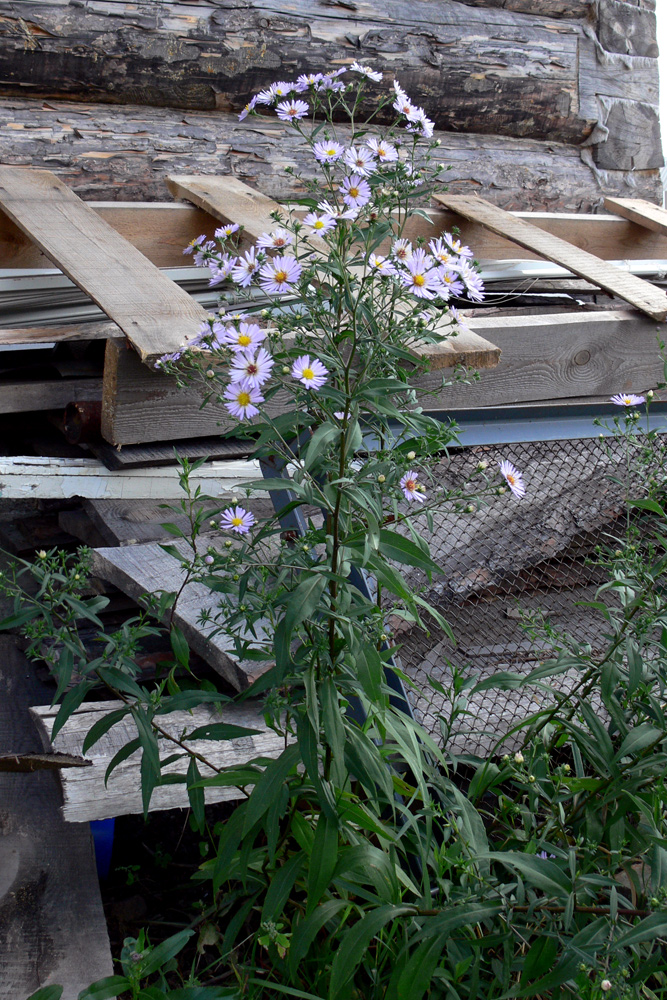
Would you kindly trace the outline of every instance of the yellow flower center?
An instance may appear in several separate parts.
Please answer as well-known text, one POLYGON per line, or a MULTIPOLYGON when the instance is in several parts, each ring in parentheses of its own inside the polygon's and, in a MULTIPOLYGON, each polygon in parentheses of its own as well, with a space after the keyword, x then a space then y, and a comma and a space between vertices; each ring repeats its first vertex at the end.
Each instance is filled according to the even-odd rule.
POLYGON ((386 152, 387 151, 380 147, 377 150, 377 156, 382 157, 386 156, 386 152))
POLYGON ((317 229, 321 229, 324 228, 324 222, 321 220, 317 220, 314 225, 313 228, 317 230, 317 229))
POLYGON ((631 400, 629 396, 625 396, 624 395, 623 400, 626 405, 630 405, 631 404, 631 400))
POLYGON ((298 112, 299 111, 295 108, 289 108, 287 113, 291 116, 295 116, 298 112))
POLYGON ((232 525, 236 527, 241 526, 243 523, 243 519, 239 517, 233 517, 231 520, 232 525))
POLYGON ((287 281, 287 273, 283 270, 284 271, 279 271, 275 273, 274 279, 276 283, 283 283, 287 281))
POLYGON ((337 151, 335 148, 331 147, 324 151, 327 156, 335 156, 337 151))
POLYGON ((416 491, 417 486, 415 479, 408 479, 405 484, 405 488, 410 492, 416 491))
POLYGON ((242 407, 246 407, 250 404, 251 400, 250 394, 245 391, 240 391, 237 397, 237 403, 242 407))
POLYGON ((359 189, 356 187, 350 187, 349 190, 349 195, 354 198, 358 197, 359 195, 359 189))
POLYGON ((252 338, 246 334, 239 334, 237 341, 239 345, 244 347, 249 346, 252 342, 252 338))
POLYGON ((507 482, 512 486, 516 484, 516 479, 514 475, 510 473, 507 473, 506 476, 507 482))
POLYGON ((302 371, 302 377, 308 380, 314 379, 314 373, 313 369, 309 368, 304 368, 302 371))
POLYGON ((423 286, 425 283, 425 278, 422 274, 418 274, 414 276, 413 281, 414 284, 419 287, 423 286))
POLYGON ((273 243, 274 247, 281 247, 285 245, 285 238, 281 237, 275 237, 273 243))

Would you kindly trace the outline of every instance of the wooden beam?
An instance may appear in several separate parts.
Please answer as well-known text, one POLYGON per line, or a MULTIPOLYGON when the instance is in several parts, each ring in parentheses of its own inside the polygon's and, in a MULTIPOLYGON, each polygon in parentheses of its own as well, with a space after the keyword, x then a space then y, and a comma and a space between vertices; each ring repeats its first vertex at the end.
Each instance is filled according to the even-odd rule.
POLYGON ((53 326, 10 328, 0 329, 0 346, 17 346, 44 343, 59 343, 73 341, 82 341, 115 338, 123 338, 123 332, 118 325, 110 321, 83 323, 53 326))
POLYGON ((652 318, 661 322, 667 318, 667 294, 648 283, 556 237, 548 235, 526 222, 518 219, 481 198, 438 194, 434 196, 439 203, 465 217, 472 220, 580 276, 613 295, 626 301, 652 318))
POLYGON ((605 208, 645 228, 662 235, 667 235, 667 210, 642 199, 618 198, 605 198, 605 208))
MULTIPOLYGON (((184 495, 179 485, 176 471, 172 466, 152 469, 133 469, 111 472, 97 459, 48 458, 27 456, 0 457, 0 494, 6 499, 66 498, 77 497, 100 499, 133 499, 180 500, 184 495)), ((256 462, 231 461, 206 463, 191 479, 193 489, 199 486, 204 494, 221 498, 233 495, 239 483, 262 478, 256 462)))
MULTIPOLYGON (((235 654, 233 641, 226 635, 216 633, 214 623, 200 624, 202 609, 218 607, 220 601, 219 596, 202 583, 196 582, 185 583, 185 571, 175 557, 166 553, 159 543, 150 542, 136 545, 93 549, 92 570, 94 575, 113 584, 135 600, 140 601, 143 596, 155 591, 156 585, 162 591, 180 593, 172 620, 182 631, 190 647, 237 690, 244 690, 271 667, 271 663, 252 660, 242 661, 235 654)), ((191 557, 191 549, 186 542, 176 539, 171 543, 187 558, 191 557)), ((261 622, 255 624, 255 634, 261 641, 265 634, 261 622)), ((165 612, 164 620, 171 620, 171 609, 165 612)), ((212 541, 208 539, 203 551, 212 541)))
MULTIPOLYGON (((112 974, 112 962, 89 827, 83 823, 66 823, 60 815, 61 794, 58 776, 52 772, 40 771, 31 774, 0 773, 0 813, 3 819, 0 840, 0 923, 3 945, 0 949, 0 996, 9 1000, 24 998, 41 987, 57 984, 64 986, 64 1000, 74 998, 93 981, 112 974)), ((31 705, 51 703, 54 689, 38 682, 34 667, 16 647, 14 636, 1 636, 0 641, 0 752, 22 753, 40 752, 48 748, 29 712, 31 705)))
POLYGON ((152 363, 163 354, 178 349, 189 336, 196 334, 207 312, 183 290, 173 283, 85 204, 51 172, 26 168, 2 166, 0 170, 0 205, 7 214, 44 252, 66 274, 121 328, 146 363, 152 363))
MULTIPOLYGON (((111 728, 85 755, 91 766, 75 770, 86 773, 74 778, 71 770, 61 775, 63 794, 62 817, 69 823, 79 823, 143 812, 140 772, 141 751, 136 752, 118 766, 105 784, 105 772, 113 756, 128 742, 136 737, 136 728, 129 716, 111 728)), ((188 745, 219 769, 245 763, 256 757, 275 758, 284 750, 285 741, 265 725, 261 703, 247 701, 240 704, 229 704, 222 707, 198 706, 189 711, 174 712, 156 717, 158 724, 172 735, 179 737, 184 732, 191 732, 201 726, 223 722, 259 731, 257 735, 240 737, 225 741, 195 740, 188 745)), ((51 744, 55 750, 72 755, 72 747, 80 755, 85 735, 97 721, 122 706, 122 702, 85 702, 70 717, 51 744)), ((186 785, 178 783, 158 787, 152 797, 149 811, 189 807, 186 785)), ((59 705, 33 707, 32 714, 48 743, 59 705)), ((207 804, 244 798, 244 793, 232 786, 206 788, 205 799, 207 804)), ((186 774, 189 759, 185 758, 165 766, 163 774, 186 774)), ((163 759, 171 754, 174 748, 166 739, 160 739, 160 751, 163 759)), ((203 778, 212 776, 217 772, 200 763, 200 772, 203 778)))
POLYGON ((66 378, 49 380, 4 382, 0 383, 0 414, 17 413, 55 409, 63 409, 71 402, 100 400, 102 396, 102 378, 66 378))

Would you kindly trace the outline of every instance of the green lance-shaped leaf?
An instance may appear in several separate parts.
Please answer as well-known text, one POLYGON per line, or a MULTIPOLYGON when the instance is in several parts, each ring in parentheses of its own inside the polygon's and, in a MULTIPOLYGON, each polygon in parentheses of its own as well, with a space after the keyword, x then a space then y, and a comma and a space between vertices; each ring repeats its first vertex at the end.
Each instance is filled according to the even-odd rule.
POLYGON ((129 707, 124 707, 113 711, 105 715, 95 723, 87 733, 82 746, 82 753, 85 755, 89 749, 97 743, 115 724, 123 719, 130 711, 129 707))
POLYGON ((268 765, 255 787, 247 804, 244 827, 245 836, 270 807, 276 796, 280 793, 283 784, 292 770, 300 760, 300 748, 295 744, 287 748, 275 761, 268 765))
POLYGON ((558 952, 558 943, 556 939, 543 934, 533 942, 525 958, 521 975, 520 983, 523 988, 535 977, 542 976, 553 966, 558 952))
POLYGON ((393 561, 413 566, 428 572, 442 573, 441 569, 431 558, 427 551, 413 541, 396 532, 389 529, 383 528, 380 532, 380 551, 387 558, 393 561))
POLYGON ((228 723, 210 723, 195 729, 191 732, 187 734, 187 740, 195 740, 199 739, 210 740, 228 740, 257 735, 262 735, 261 730, 247 728, 228 723))
POLYGON ((294 590, 287 595, 286 600, 287 608, 284 619, 285 640, 289 641, 295 627, 306 619, 311 617, 317 606, 327 583, 326 576, 313 574, 304 579, 294 590))
POLYGON ((645 941, 663 937, 667 937, 667 912, 656 912, 638 923, 614 942, 614 951, 630 947, 645 941))
POLYGON ((27 1000, 60 1000, 63 992, 63 986, 52 985, 51 986, 43 987, 39 989, 28 997, 27 1000))
POLYGON ((569 877, 552 861, 531 855, 509 852, 488 852, 482 856, 491 861, 499 862, 509 869, 518 871, 527 881, 530 885, 551 895, 559 897, 568 896, 572 887, 569 877))
POLYGON ((120 994, 131 987, 131 983, 126 977, 113 975, 99 980, 79 993, 78 1000, 114 1000, 120 994))
POLYGON ((341 911, 350 905, 347 900, 334 899, 326 901, 316 908, 313 912, 298 923, 294 932, 289 954, 289 961, 290 973, 294 979, 297 975, 300 962, 305 958, 313 942, 320 931, 328 922, 333 920, 341 911))
POLYGON ((346 932, 335 954, 332 967, 328 1000, 336 1000, 352 995, 348 985, 353 978, 373 938, 390 922, 410 912, 412 908, 404 906, 385 905, 372 910, 346 932))
POLYGON ((305 855, 302 850, 295 854, 272 875, 262 908, 261 923, 271 921, 276 922, 282 913, 295 883, 304 865, 305 855))
POLYGON ((614 761, 619 762, 623 758, 639 752, 659 740, 664 734, 655 727, 647 723, 643 723, 635 727, 628 732, 615 756, 614 761))
POLYGON ((320 901, 330 883, 336 866, 338 855, 338 826, 336 820, 325 813, 321 813, 318 819, 312 850, 309 861, 308 878, 308 893, 307 914, 310 914, 320 901))

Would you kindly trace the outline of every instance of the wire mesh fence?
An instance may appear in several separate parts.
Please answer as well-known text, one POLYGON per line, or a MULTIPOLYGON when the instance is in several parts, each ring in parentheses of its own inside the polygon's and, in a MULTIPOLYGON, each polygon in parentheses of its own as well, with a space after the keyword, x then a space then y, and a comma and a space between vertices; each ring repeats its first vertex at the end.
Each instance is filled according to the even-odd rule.
MULTIPOLYGON (((606 577, 592 556, 598 543, 614 545, 614 539, 624 533, 626 516, 625 487, 626 446, 623 440, 605 438, 473 447, 453 453, 436 465, 432 476, 438 485, 453 487, 472 474, 480 461, 488 462, 490 472, 502 458, 511 460, 524 474, 527 496, 520 500, 509 494, 491 497, 472 513, 434 515, 434 530, 429 539, 434 560, 443 568, 443 575, 426 586, 425 596, 449 621, 457 643, 436 628, 428 636, 416 628, 402 629, 400 664, 414 686, 410 695, 417 717, 438 741, 442 739, 441 715, 445 714, 455 670, 475 674, 481 680, 501 670, 525 675, 560 649, 558 639, 548 633, 567 634, 577 643, 590 644, 593 654, 604 649, 606 624, 602 615, 584 604, 596 599, 596 590, 606 577), (539 618, 547 622, 546 635, 536 638, 526 621, 539 618), (431 677, 444 691, 432 686, 431 677)), ((472 697, 468 706, 471 714, 458 724, 450 746, 458 752, 489 752, 513 725, 546 704, 547 694, 532 686, 513 690, 488 689, 472 697)), ((570 691, 578 681, 578 672, 569 669, 551 682, 561 691, 570 691)), ((510 736, 503 745, 503 753, 519 744, 510 736)), ((426 516, 420 522, 421 534, 429 538, 426 516)))

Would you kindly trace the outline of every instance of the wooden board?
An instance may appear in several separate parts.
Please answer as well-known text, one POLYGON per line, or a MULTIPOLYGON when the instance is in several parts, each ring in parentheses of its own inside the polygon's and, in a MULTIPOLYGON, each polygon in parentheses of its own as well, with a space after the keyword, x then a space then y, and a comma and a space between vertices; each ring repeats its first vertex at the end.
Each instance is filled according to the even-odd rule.
MULTIPOLYGON (((184 587, 177 605, 174 620, 182 631, 190 647, 219 673, 237 690, 243 690, 271 667, 270 662, 240 661, 235 654, 233 642, 223 634, 213 635, 214 625, 200 625, 199 620, 203 608, 215 608, 219 603, 219 597, 202 583, 191 582, 184 587)), ((93 550, 92 570, 95 575, 110 582, 137 601, 145 594, 159 589, 170 592, 179 592, 185 578, 184 571, 178 561, 162 549, 158 543, 145 543, 137 545, 93 550)), ((188 557, 192 550, 184 543, 176 539, 173 544, 188 557)), ((258 637, 262 637, 262 627, 259 622, 256 629, 258 637)), ((204 552, 211 542, 208 538, 202 547, 204 552)))
MULTIPOLYGON (((0 495, 5 499, 49 499, 79 497, 102 499, 138 499, 179 500, 183 498, 176 471, 170 467, 110 471, 97 459, 49 458, 28 456, 0 457, 0 495)), ((239 483, 262 478, 257 462, 231 462, 211 462, 200 468, 191 480, 193 489, 199 486, 205 494, 217 497, 232 496, 239 483)))
MULTIPOLYGON (((104 778, 107 766, 118 750, 136 736, 136 725, 127 717, 110 729, 108 733, 86 753, 86 759, 93 762, 91 767, 72 769, 61 774, 63 793, 62 817, 70 824, 142 812, 140 767, 141 751, 137 751, 116 768, 105 787, 104 778)), ((258 735, 240 737, 225 741, 195 740, 188 745, 219 769, 245 763, 255 757, 275 758, 284 750, 285 742, 266 726, 260 702, 248 701, 220 707, 202 706, 157 717, 157 723, 172 735, 179 737, 183 731, 191 732, 197 727, 217 722, 225 722, 259 731, 258 735)), ((80 754, 85 736, 94 723, 112 711, 122 706, 121 702, 86 702, 76 710, 53 741, 53 748, 59 752, 80 754)), ((150 811, 190 807, 185 784, 170 784, 156 789, 151 800, 150 811)), ((48 744, 58 707, 41 706, 33 709, 32 713, 48 744)), ((244 798, 243 792, 233 787, 206 788, 205 799, 207 804, 244 798)), ((188 762, 185 758, 164 767, 163 774, 186 774, 188 762)), ((160 742, 160 753, 162 760, 179 749, 163 738, 160 742)), ((212 777, 217 772, 200 763, 201 777, 212 777)))
MULTIPOLYGON (((55 772, 40 771, 30 774, 0 773, 0 1000, 21 1000, 40 987, 58 983, 64 986, 63 1000, 72 1000, 93 981, 113 973, 107 930, 101 901, 89 828, 85 823, 66 823, 60 815, 61 795, 59 778, 55 772)), ((47 749, 29 712, 29 706, 50 703, 54 691, 37 682, 33 667, 17 649, 11 636, 1 636, 0 641, 0 752, 25 753, 47 749)))
MULTIPOLYGON (((98 500, 93 499, 84 501, 84 513, 105 541, 96 543, 97 546, 121 546, 170 539, 174 537, 161 526, 166 522, 174 524, 185 532, 189 529, 189 519, 183 514, 166 507, 158 501, 150 501, 98 500)), ((204 521, 201 529, 203 534, 219 534, 219 528, 204 521)))
POLYGON ((667 210, 662 207, 641 199, 619 198, 608 197, 604 202, 606 209, 661 235, 667 235, 667 210))
POLYGON ((474 407, 479 408, 535 402, 584 401, 589 397, 609 396, 620 391, 641 392, 664 381, 663 363, 658 350, 658 336, 664 336, 663 329, 647 317, 632 310, 609 310, 594 312, 493 316, 487 317, 478 313, 467 321, 475 332, 497 344, 502 350, 500 364, 493 369, 480 372, 480 380, 470 384, 454 384, 439 390, 443 374, 438 371, 422 378, 421 385, 439 392, 435 397, 422 397, 421 404, 430 411, 474 407))
POLYGON ((123 332, 116 324, 110 321, 83 323, 52 326, 13 328, 0 329, 0 346, 60 343, 71 341, 105 340, 114 337, 123 337, 123 332))
POLYGON ((102 378, 66 378, 49 380, 0 382, 0 414, 18 413, 56 409, 63 409, 71 402, 100 400, 102 396, 102 378))
POLYGON ((582 277, 613 295, 626 301, 654 319, 663 322, 667 317, 667 295, 646 282, 555 237, 546 234, 523 220, 518 219, 481 198, 439 194, 434 196, 437 201, 446 207, 478 223, 582 277))
POLYGON ((3 166, 0 170, 0 207, 46 254, 69 277, 120 327, 146 363, 152 363, 163 354, 177 349, 190 336, 195 335, 206 316, 205 310, 184 291, 173 283, 88 207, 50 171, 3 166))
POLYGON ((167 466, 176 465, 175 449, 180 457, 192 459, 204 458, 228 460, 246 458, 255 448, 253 440, 231 439, 220 437, 209 437, 211 438, 185 439, 176 444, 158 442, 154 444, 128 445, 119 449, 107 443, 96 441, 88 444, 89 450, 111 470, 167 466))

